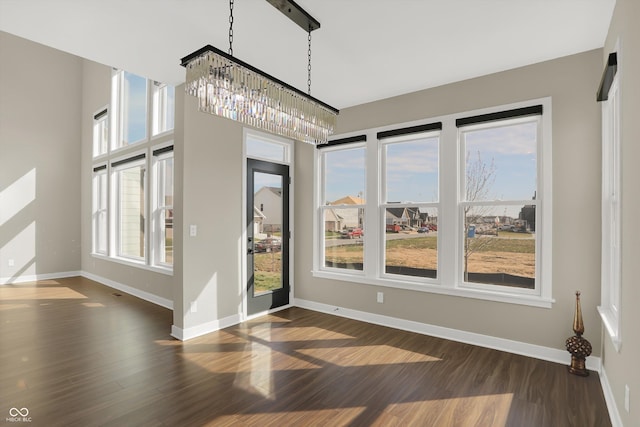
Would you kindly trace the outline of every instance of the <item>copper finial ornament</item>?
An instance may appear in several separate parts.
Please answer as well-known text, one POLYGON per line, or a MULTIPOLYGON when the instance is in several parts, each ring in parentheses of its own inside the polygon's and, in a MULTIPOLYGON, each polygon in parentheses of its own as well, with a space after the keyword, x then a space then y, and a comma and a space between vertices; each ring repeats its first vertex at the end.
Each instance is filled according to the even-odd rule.
POLYGON ((573 323, 573 330, 576 335, 567 339, 566 344, 567 351, 571 354, 571 363, 568 369, 570 373, 582 376, 588 376, 590 372, 586 369, 585 362, 586 358, 592 353, 592 347, 588 340, 587 340, 581 336, 584 332, 584 327, 580 302, 580 291, 576 291, 576 305, 573 323))

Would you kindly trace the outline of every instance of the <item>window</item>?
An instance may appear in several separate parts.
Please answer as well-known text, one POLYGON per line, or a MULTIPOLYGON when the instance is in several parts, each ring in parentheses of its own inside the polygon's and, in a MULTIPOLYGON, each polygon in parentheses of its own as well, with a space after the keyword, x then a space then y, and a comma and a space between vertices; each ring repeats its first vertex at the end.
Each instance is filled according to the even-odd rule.
POLYGON ((143 77, 121 70, 114 71, 112 79, 112 104, 113 108, 112 127, 115 131, 112 134, 113 139, 112 144, 114 150, 147 140, 147 118, 148 110, 147 106, 148 102, 147 95, 147 80, 143 77))
POLYGON ((105 108, 94 115, 93 136, 93 156, 96 157, 106 154, 108 149, 108 112, 107 108, 105 108))
POLYGON ((145 174, 146 170, 145 155, 141 154, 130 158, 112 163, 112 169, 114 173, 114 186, 117 203, 116 214, 117 256, 144 261, 146 250, 145 232, 146 228, 146 216, 145 205, 146 195, 145 174))
POLYGON ((365 230, 364 225, 365 207, 365 147, 360 144, 346 148, 333 149, 329 147, 322 151, 322 168, 323 172, 322 191, 322 204, 320 208, 323 247, 321 264, 325 267, 335 269, 346 269, 360 271, 364 270, 364 250, 365 230))
POLYGON ((317 277, 545 307, 550 307, 553 301, 551 291, 551 99, 546 99, 439 117, 430 121, 409 123, 407 127, 398 126, 364 130, 364 135, 337 139, 317 149, 317 243, 313 274, 317 277))
POLYGON ((103 165, 93 168, 93 189, 92 212, 92 226, 93 248, 93 253, 107 255, 108 251, 107 241, 108 242, 107 228, 108 220, 107 214, 108 210, 107 199, 108 191, 107 184, 108 180, 107 173, 107 165, 103 165))
POLYGON ((152 135, 155 136, 174 129, 175 94, 175 89, 173 86, 153 81, 153 118, 152 135))
POLYGON ((93 115, 93 152, 92 251, 93 255, 136 267, 149 269, 171 275, 173 266, 173 208, 174 186, 173 134, 175 109, 175 90, 172 86, 150 80, 122 70, 114 70, 111 80, 111 104, 93 115))
POLYGON ((174 188, 174 172, 173 145, 153 150, 155 164, 154 185, 154 212, 153 216, 154 226, 154 264, 162 266, 173 266, 173 210, 174 188))
POLYGON ((423 134, 412 134, 388 138, 378 134, 382 150, 383 202, 381 206, 385 223, 384 234, 384 274, 436 278, 438 269, 437 252, 438 191, 439 131, 423 134))
POLYGON ((618 351, 621 345, 620 322, 621 288, 621 207, 620 193, 621 178, 620 147, 621 143, 620 90, 619 74, 615 74, 610 87, 602 105, 602 246, 601 295, 601 304, 598 309, 608 334, 618 351))
POLYGON ((464 284, 473 285, 508 286, 512 292, 518 289, 535 291, 536 269, 537 179, 537 157, 539 114, 528 117, 500 120, 460 126, 459 132, 461 175, 459 179, 461 186, 459 207, 462 214, 461 272, 464 284))

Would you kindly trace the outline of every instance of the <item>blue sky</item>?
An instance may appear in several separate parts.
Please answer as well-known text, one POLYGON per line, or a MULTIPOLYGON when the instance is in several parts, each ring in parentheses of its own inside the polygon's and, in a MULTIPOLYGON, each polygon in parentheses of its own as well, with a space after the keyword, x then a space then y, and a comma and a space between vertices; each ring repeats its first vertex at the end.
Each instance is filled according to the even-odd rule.
POLYGON ((125 102, 122 104, 127 106, 125 113, 125 141, 130 144, 146 138, 147 99, 147 83, 146 79, 131 73, 125 72, 124 74, 125 102))
MULTIPOLYGON (((492 163, 495 167, 495 176, 489 192, 488 200, 531 200, 536 190, 536 142, 537 122, 527 122, 513 125, 466 132, 462 149, 474 159, 480 154, 481 161, 488 165, 492 163)), ((388 201, 436 202, 438 195, 438 138, 424 138, 411 141, 387 144, 387 166, 386 177, 388 201)), ((365 148, 360 148, 326 153, 326 177, 325 200, 330 202, 348 195, 356 196, 365 190, 365 148)), ((509 214, 519 211, 520 207, 509 209, 509 214)))

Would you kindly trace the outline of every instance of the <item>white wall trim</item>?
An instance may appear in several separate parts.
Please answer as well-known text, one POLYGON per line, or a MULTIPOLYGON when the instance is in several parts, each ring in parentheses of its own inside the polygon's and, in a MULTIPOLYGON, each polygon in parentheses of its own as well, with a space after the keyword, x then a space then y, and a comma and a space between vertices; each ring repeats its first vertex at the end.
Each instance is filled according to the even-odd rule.
POLYGON ((126 293, 171 310, 173 310, 173 301, 156 295, 118 282, 90 273, 83 271, 76 273, 76 276, 81 276, 126 293))
POLYGON ((49 273, 45 274, 27 275, 22 275, 14 277, 0 277, 0 285, 14 284, 30 282, 33 282, 41 280, 47 280, 64 278, 80 276, 82 272, 78 271, 69 271, 67 272, 49 273))
POLYGON ((185 329, 172 325, 171 330, 171 335, 175 338, 181 341, 186 341, 193 338, 238 324, 241 320, 240 313, 220 319, 209 322, 185 329))
POLYGON ((623 427, 623 425, 620 414, 617 407, 611 386, 610 384, 604 368, 602 368, 599 375, 602 388, 606 404, 608 409, 611 422, 613 427, 623 427))
MULTIPOLYGON (((294 302, 294 306, 379 325, 436 337, 498 350, 562 364, 568 365, 570 361, 570 356, 567 351, 537 345, 500 338, 428 324, 371 313, 334 306, 296 298, 294 302)), ((586 363, 588 369, 600 372, 601 368, 601 361, 599 357, 588 357, 586 363)))

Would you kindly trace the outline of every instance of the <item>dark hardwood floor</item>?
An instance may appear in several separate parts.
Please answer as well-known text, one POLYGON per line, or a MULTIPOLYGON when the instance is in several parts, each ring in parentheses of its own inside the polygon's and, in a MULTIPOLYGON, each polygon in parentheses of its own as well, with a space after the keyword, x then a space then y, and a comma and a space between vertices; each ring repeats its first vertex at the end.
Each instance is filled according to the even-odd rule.
POLYGON ((383 327, 297 308, 286 310, 182 343, 169 336, 172 312, 128 295, 114 296, 118 292, 81 277, 28 284, 0 286, 0 422, 10 425, 51 426, 185 426, 223 425, 256 426, 314 425, 321 426, 540 426, 611 426, 597 373, 585 378, 570 375, 563 365, 383 327), (9 422, 11 408, 28 408, 31 423, 9 422))

